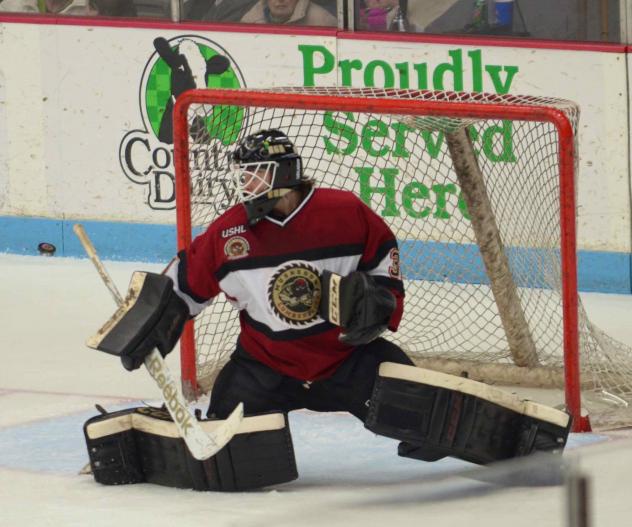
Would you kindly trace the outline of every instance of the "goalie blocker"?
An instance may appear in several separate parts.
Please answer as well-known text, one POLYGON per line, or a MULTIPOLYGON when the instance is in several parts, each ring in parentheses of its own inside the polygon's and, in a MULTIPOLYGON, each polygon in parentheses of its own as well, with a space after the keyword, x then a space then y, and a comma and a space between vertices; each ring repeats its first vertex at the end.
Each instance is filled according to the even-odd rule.
POLYGON ((526 455, 536 452, 561 452, 565 446, 572 421, 567 413, 530 401, 522 400, 515 395, 476 381, 411 366, 385 362, 380 365, 365 426, 375 433, 400 440, 399 455, 431 462, 450 455, 479 465, 526 455))
MULTIPOLYGON (((203 461, 196 460, 190 453, 167 412, 160 408, 140 407, 94 416, 84 424, 84 432, 93 476, 97 482, 108 485, 116 485, 146 482, 170 487, 194 489, 200 491, 243 491, 291 481, 298 477, 290 432, 286 416, 280 413, 275 413, 253 416, 244 418, 237 433, 226 446, 214 456, 203 461)), ((208 433, 221 424, 222 420, 200 420, 200 425, 208 433)))
POLYGON ((388 323, 397 305, 394 295, 385 287, 377 283, 374 277, 364 272, 358 271, 352 272, 344 277, 329 271, 324 271, 321 276, 322 296, 319 311, 322 318, 342 328, 342 332, 339 337, 340 341, 353 345, 360 345, 370 342, 379 336, 387 329, 388 323))

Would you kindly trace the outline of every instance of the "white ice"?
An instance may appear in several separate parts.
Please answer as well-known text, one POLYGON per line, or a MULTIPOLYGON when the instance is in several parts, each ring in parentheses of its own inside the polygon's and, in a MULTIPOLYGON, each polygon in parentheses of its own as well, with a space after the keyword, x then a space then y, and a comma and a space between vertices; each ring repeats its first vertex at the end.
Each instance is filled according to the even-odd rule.
MULTIPOLYGON (((88 260, 0 255, 0 328, 0 526, 153 526, 294 526, 341 525, 348 526, 425 525, 435 527, 471 525, 525 527, 567 526, 565 486, 537 486, 530 476, 531 486, 515 486, 517 476, 511 465, 488 469, 449 459, 430 464, 396 457, 396 441, 375 436, 349 415, 293 412, 290 419, 299 472, 298 481, 255 492, 226 494, 180 490, 145 484, 109 488, 76 473, 88 461, 81 428, 86 419, 95 414, 95 402, 112 409, 138 405, 143 401, 158 403, 156 386, 143 370, 128 374, 113 357, 88 349, 83 343, 114 311, 114 302, 88 260), (480 481, 493 476, 495 483, 480 481)), ((632 525, 632 446, 630 430, 597 434, 572 434, 564 459, 576 460, 580 469, 592 477, 592 527, 622 527, 632 525)), ((632 345, 632 296, 591 294, 582 296, 592 320, 618 339, 632 345)), ((156 264, 105 262, 120 290, 124 290, 133 269, 161 270, 156 264)), ((168 357, 168 364, 177 372, 178 358, 176 351, 168 357)), ((534 467, 529 473, 543 475, 546 467, 534 467)))

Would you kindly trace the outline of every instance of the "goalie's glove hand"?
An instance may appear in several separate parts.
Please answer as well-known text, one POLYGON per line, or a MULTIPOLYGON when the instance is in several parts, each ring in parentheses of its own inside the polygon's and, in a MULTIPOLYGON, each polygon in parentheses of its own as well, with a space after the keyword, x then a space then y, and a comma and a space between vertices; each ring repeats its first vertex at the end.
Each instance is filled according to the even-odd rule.
POLYGON ((344 277, 325 270, 321 275, 322 295, 320 306, 320 317, 342 327, 343 331, 339 337, 340 341, 352 345, 358 345, 365 344, 375 339, 385 331, 391 316, 398 305, 394 295, 388 288, 378 285, 373 277, 363 272, 355 271, 344 277))
POLYGON ((157 348, 163 357, 171 351, 177 342, 189 317, 188 305, 174 292, 172 280, 167 276, 154 273, 135 272, 124 302, 110 319, 87 343, 89 347, 119 356, 124 367, 130 371, 139 368, 153 349, 157 348))
POLYGON ((125 354, 121 354, 121 361, 125 369, 132 371, 141 367, 147 356, 151 353, 153 349, 157 348, 163 358, 172 351, 180 337, 188 317, 188 308, 185 302, 179 297, 175 293, 171 293, 159 320, 153 328, 149 335, 135 347, 125 354))

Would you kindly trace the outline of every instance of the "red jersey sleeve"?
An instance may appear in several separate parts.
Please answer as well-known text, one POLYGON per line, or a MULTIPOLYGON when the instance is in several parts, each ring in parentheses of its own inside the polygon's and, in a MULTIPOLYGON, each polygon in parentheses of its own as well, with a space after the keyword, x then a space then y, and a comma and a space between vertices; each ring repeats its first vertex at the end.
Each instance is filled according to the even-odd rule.
POLYGON ((188 249, 179 253, 178 280, 179 289, 197 303, 203 304, 219 294, 220 290, 214 271, 220 263, 215 254, 215 239, 213 229, 209 228, 206 232, 195 238, 188 249))

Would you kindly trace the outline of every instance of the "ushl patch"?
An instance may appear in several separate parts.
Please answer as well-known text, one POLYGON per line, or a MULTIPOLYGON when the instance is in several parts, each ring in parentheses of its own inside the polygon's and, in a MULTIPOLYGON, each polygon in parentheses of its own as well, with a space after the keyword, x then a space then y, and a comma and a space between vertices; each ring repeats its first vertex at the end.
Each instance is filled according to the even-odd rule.
POLYGON ((228 237, 240 234, 245 234, 247 229, 244 225, 236 225, 238 226, 233 226, 228 228, 221 231, 221 237, 224 238, 228 238, 228 237))

